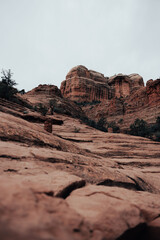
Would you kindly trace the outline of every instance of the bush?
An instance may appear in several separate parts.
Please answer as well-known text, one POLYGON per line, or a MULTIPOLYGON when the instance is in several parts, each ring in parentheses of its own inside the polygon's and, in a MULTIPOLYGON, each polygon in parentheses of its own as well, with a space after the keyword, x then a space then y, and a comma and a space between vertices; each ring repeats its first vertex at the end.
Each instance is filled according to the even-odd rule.
POLYGON ((159 131, 155 133, 155 138, 156 136, 155 140, 160 142, 160 131, 159 131))
POLYGON ((85 102, 87 101, 81 102, 77 102, 75 101, 73 102, 79 106, 84 106, 91 105, 95 105, 101 103, 101 101, 92 100, 94 101, 90 102, 85 102))
POLYGON ((132 135, 145 137, 149 135, 149 132, 148 127, 146 121, 142 120, 144 119, 139 119, 137 118, 134 123, 130 125, 130 134, 132 135))
POLYGON ((120 132, 119 125, 118 127, 114 121, 113 121, 108 124, 108 128, 112 128, 114 133, 116 133, 120 132))
POLYGON ((8 100, 12 100, 14 96, 18 91, 14 86, 17 85, 15 81, 12 78, 13 72, 12 74, 10 69, 8 70, 2 70, 2 74, 1 78, 2 80, 0 82, 0 97, 8 100))
POLYGON ((96 122, 93 120, 92 120, 85 116, 85 117, 80 118, 81 120, 89 126, 97 129, 101 131, 107 132, 107 128, 105 126, 107 122, 103 117, 101 118, 100 119, 98 122, 96 122))
POLYGON ((105 118, 103 117, 101 117, 97 123, 96 126, 96 128, 102 131, 107 132, 107 128, 105 127, 107 122, 105 118))
POLYGON ((123 119, 121 118, 118 122, 119 124, 123 123, 123 119))
POLYGON ((130 131, 129 133, 133 135, 138 136, 147 137, 153 140, 160 141, 160 117, 158 116, 155 123, 151 124, 147 124, 143 119, 136 119, 134 123, 130 125, 130 131))
POLYGON ((36 111, 38 111, 44 116, 47 114, 48 110, 48 108, 40 103, 39 102, 38 106, 37 106, 34 108, 38 110, 36 111))

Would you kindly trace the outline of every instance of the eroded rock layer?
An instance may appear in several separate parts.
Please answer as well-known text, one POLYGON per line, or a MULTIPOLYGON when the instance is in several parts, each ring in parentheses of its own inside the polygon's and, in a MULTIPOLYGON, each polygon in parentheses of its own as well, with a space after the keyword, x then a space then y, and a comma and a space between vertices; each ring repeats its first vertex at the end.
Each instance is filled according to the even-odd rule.
POLYGON ((70 70, 66 77, 66 80, 62 82, 61 87, 61 92, 64 97, 65 98, 73 100, 81 104, 84 112, 88 118, 97 122, 102 118, 104 118, 109 122, 116 122, 122 132, 126 132, 137 117, 146 121, 150 124, 155 123, 156 119, 160 114, 160 79, 154 80, 156 81, 150 80, 147 83, 145 88, 144 84, 143 79, 139 74, 135 74, 125 75, 121 74, 115 75, 111 77, 106 77, 102 74, 94 71, 89 70, 85 67, 80 65, 70 70))
POLYGON ((68 98, 77 102, 88 102, 108 100, 113 98, 116 97, 120 98, 121 97, 125 97, 129 95, 134 91, 144 86, 143 79, 140 75, 136 74, 126 75, 119 74, 109 78, 104 76, 103 74, 90 70, 83 66, 79 65, 79 66, 72 68, 66 77, 66 80, 62 82, 61 87, 61 91, 62 95, 66 98, 68 98))
POLYGON ((85 102, 102 101, 100 100, 111 98, 109 90, 109 86, 107 83, 107 78, 104 77, 104 75, 93 71, 89 71, 86 67, 82 66, 78 66, 74 68, 66 75, 66 80, 61 83, 61 92, 64 97, 77 102, 85 102))

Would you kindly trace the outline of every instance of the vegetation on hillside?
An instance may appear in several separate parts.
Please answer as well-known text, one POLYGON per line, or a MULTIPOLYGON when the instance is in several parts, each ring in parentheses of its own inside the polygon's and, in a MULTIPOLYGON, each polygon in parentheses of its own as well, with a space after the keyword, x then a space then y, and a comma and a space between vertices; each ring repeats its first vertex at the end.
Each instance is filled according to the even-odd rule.
POLYGON ((1 78, 2 80, 0 82, 0 97, 8 100, 12 100, 14 96, 18 91, 15 87, 17 84, 12 78, 13 73, 12 73, 10 69, 8 70, 2 70, 2 74, 1 78))
POLYGON ((46 116, 47 112, 48 112, 48 108, 41 103, 38 103, 40 104, 36 104, 38 105, 34 107, 34 110, 41 113, 42 116, 46 116))
POLYGON ((134 123, 130 125, 130 130, 129 132, 131 135, 138 136, 146 137, 157 141, 160 141, 160 116, 158 116, 156 122, 153 124, 147 124, 147 122, 142 119, 139 119, 137 118, 134 123))
POLYGON ((102 101, 97 101, 95 100, 91 102, 85 102, 87 101, 81 102, 77 102, 75 101, 73 102, 79 106, 83 106, 92 105, 100 104, 101 102, 102 101))

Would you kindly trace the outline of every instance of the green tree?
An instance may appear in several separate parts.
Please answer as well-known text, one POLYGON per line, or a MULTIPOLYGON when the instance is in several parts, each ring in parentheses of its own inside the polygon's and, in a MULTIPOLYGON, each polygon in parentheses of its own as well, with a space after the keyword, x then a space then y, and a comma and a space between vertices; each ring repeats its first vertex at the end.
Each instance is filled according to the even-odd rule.
POLYGON ((3 70, 2 68, 2 74, 1 78, 2 80, 0 82, 0 97, 3 98, 10 100, 12 100, 14 95, 19 91, 13 86, 17 85, 15 81, 12 78, 13 73, 12 73, 10 69, 8 70, 3 70))

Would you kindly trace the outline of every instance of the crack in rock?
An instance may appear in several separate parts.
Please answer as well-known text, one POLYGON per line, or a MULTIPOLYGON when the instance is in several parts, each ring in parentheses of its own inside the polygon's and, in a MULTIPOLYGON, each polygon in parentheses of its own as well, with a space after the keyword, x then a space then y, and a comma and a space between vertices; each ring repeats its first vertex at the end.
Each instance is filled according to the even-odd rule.
POLYGON ((63 189, 63 190, 56 194, 56 197, 59 197, 65 199, 70 195, 72 191, 76 190, 76 189, 84 187, 86 184, 85 180, 81 180, 81 181, 74 182, 68 186, 63 189))
POLYGON ((115 187, 115 186, 118 187, 125 188, 130 190, 134 190, 143 191, 143 190, 137 183, 133 184, 135 183, 124 182, 118 181, 114 181, 110 179, 108 179, 104 180, 104 181, 97 184, 97 185, 101 185, 115 187))

